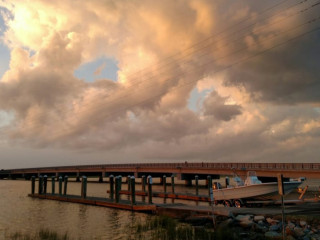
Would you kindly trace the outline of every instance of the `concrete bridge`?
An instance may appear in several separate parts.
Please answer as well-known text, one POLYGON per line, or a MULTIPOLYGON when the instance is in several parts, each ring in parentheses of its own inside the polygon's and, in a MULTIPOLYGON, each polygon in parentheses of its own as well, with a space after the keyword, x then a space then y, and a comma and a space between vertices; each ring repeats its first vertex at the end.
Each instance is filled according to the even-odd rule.
POLYGON ((69 166, 32 168, 16 169, 0 170, 0 179, 15 179, 20 178, 29 179, 33 176, 47 175, 48 176, 64 176, 75 177, 78 181, 82 175, 90 177, 98 177, 101 182, 103 178, 111 175, 134 176, 137 178, 150 175, 153 177, 163 177, 163 175, 169 176, 173 175, 181 180, 185 180, 189 185, 196 175, 201 179, 206 179, 209 174, 214 179, 218 179, 222 175, 232 175, 235 173, 240 176, 245 176, 248 171, 255 171, 262 181, 268 181, 272 179, 276 180, 277 174, 281 173, 286 178, 294 178, 303 177, 320 179, 320 163, 210 163, 206 162, 200 163, 148 163, 126 164, 115 164, 93 165, 69 166))

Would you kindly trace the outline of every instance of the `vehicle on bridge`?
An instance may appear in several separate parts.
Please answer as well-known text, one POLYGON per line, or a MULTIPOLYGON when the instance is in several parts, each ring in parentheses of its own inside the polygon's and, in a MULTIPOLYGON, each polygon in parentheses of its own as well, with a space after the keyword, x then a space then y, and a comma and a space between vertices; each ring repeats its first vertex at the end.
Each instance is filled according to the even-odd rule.
MULTIPOLYGON (((278 182, 270 182, 262 183, 257 177, 255 172, 249 171, 247 174, 246 180, 244 182, 239 176, 235 176, 234 179, 236 186, 229 185, 225 188, 222 188, 220 183, 216 182, 213 183, 213 193, 215 204, 223 204, 228 207, 231 206, 240 207, 245 206, 247 201, 256 201, 275 200, 279 197, 278 186, 278 182)), ((303 181, 290 181, 283 183, 284 189, 284 194, 288 194, 299 186, 303 181)))

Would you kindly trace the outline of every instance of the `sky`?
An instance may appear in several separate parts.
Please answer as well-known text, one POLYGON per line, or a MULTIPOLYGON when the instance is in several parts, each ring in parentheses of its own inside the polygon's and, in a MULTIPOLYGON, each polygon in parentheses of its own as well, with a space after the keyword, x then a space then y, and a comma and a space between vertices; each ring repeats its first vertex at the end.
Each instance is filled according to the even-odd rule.
POLYGON ((320 5, 318 1, 282 0, 263 1, 247 0, 181 0, 177 1, 123 0, 94 0, 88 1, 66 0, 47 1, 43 0, 24 1, 14 0, 0 0, 0 169, 69 165, 158 162, 320 162, 320 5))

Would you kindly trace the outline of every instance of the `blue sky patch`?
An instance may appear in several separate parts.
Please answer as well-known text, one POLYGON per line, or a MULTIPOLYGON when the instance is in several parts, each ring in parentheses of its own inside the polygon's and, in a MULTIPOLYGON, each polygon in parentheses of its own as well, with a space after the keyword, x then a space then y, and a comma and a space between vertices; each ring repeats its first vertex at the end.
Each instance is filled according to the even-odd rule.
POLYGON ((210 93, 213 89, 214 88, 202 90, 203 91, 199 92, 197 87, 195 87, 190 94, 190 96, 188 102, 188 108, 193 111, 195 112, 199 112, 202 107, 203 103, 204 100, 208 93, 210 93))
POLYGON ((118 77, 117 73, 118 69, 117 62, 115 59, 107 58, 100 58, 96 60, 82 65, 76 70, 75 69, 74 75, 78 78, 88 82, 92 82, 98 79, 109 79, 115 81, 117 81, 117 77, 118 77))

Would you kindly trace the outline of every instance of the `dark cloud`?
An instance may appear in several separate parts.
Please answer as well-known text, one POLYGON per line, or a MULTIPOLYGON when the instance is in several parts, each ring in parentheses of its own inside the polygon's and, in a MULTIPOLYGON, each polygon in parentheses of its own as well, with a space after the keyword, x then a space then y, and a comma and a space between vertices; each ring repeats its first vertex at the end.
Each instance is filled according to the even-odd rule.
POLYGON ((238 115, 241 114, 241 107, 240 105, 232 104, 226 104, 227 97, 223 97, 219 96, 217 92, 213 91, 212 91, 208 97, 205 100, 203 104, 203 110, 205 115, 208 116, 212 115, 213 116, 218 120, 227 121, 229 121, 234 118, 238 115))

